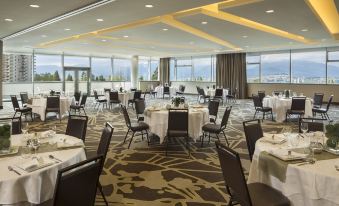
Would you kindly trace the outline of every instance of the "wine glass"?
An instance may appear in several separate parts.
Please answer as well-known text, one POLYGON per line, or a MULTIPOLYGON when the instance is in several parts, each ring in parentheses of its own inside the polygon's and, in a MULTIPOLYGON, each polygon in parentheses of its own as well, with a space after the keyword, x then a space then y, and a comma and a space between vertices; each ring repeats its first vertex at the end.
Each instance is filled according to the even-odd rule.
POLYGON ((304 133, 308 132, 308 123, 306 122, 302 122, 300 128, 303 134, 306 134, 304 133))
POLYGON ((29 141, 29 146, 34 149, 34 158, 38 157, 36 156, 36 152, 40 145, 39 137, 37 133, 35 133, 33 138, 29 141))
POLYGON ((24 125, 23 123, 21 130, 23 134, 28 134, 29 128, 29 124, 27 121, 24 125))

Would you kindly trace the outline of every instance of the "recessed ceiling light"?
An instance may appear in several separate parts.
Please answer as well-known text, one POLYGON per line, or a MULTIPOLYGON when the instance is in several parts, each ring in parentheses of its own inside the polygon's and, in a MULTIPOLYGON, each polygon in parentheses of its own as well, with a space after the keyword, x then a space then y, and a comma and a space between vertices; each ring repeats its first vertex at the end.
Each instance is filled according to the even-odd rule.
POLYGON ((204 25, 208 24, 208 22, 204 21, 200 23, 204 25))
POLYGON ((322 42, 326 41, 326 39, 321 39, 322 42))
POLYGON ((274 10, 266 10, 268 11, 264 11, 267 13, 274 13, 274 10))
POLYGON ((147 8, 153 8, 153 5, 149 4, 144 6, 147 8))
POLYGON ((191 45, 195 43, 192 41, 188 43, 191 44, 191 45))
POLYGON ((127 35, 122 36, 125 38, 126 38, 130 37, 127 35))
POLYGON ((39 8, 41 6, 37 5, 32 5, 34 4, 30 5, 30 7, 35 8, 39 8))
POLYGON ((241 37, 246 38, 249 37, 245 35, 241 37))
POLYGON ((165 31, 169 31, 168 30, 167 28, 165 28, 161 30, 165 31))
POLYGON ((309 30, 307 29, 303 29, 300 31, 306 32, 309 30))
POLYGON ((12 19, 7 18, 3 20, 6 20, 4 21, 12 22, 14 20, 12 19))
POLYGON ((41 37, 45 38, 46 37, 48 36, 46 35, 41 35, 41 37))
POLYGON ((104 42, 108 41, 105 39, 100 40, 103 42, 104 42))
POLYGON ((72 29, 66 28, 63 30, 68 31, 72 29))
POLYGON ((100 19, 95 19, 99 22, 101 22, 105 20, 98 18, 100 19))
POLYGON ((250 46, 245 46, 247 48, 250 46))
POLYGON ((89 44, 87 42, 83 42, 80 44, 87 45, 89 44))
POLYGON ((149 48, 153 49, 156 47, 152 46, 149 48))

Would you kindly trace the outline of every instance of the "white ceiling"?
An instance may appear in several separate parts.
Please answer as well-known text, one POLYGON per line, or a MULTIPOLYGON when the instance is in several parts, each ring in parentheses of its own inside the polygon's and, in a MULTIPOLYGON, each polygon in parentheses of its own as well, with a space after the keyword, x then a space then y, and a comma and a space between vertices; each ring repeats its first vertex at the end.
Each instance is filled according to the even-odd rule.
MULTIPOLYGON (((308 45, 278 36, 200 14, 178 18, 179 21, 219 38, 229 42, 247 51, 260 51, 299 48, 339 46, 339 42, 335 41, 315 16, 303 0, 264 0, 260 2, 224 9, 223 11, 296 34, 315 40, 316 44, 308 45), (264 12, 271 9, 276 12, 269 14, 264 12), (208 21, 207 25, 202 25, 201 21, 208 21), (308 28, 307 32, 300 31, 308 28)), ((160 23, 102 34, 105 38, 100 36, 66 42, 54 45, 46 49, 36 49, 35 52, 63 52, 69 54, 107 56, 119 55, 124 56, 136 55, 151 56, 175 56, 208 54, 231 51, 228 48, 161 23, 160 23), (162 31, 165 27, 169 31, 162 31), (123 38, 126 34, 129 38, 123 38)), ((31 52, 35 48, 42 43, 127 23, 143 19, 167 14, 221 1, 214 0, 116 0, 116 1, 94 9, 4 41, 5 51, 31 52), (152 4, 155 8, 145 8, 145 4, 152 4), (103 18, 104 22, 97 22, 96 18, 103 18), (65 27, 72 30, 64 31, 65 27)), ((97 1, 90 0, 0 0, 0 37, 4 37, 31 26, 54 17, 84 6, 97 1), (38 4, 41 8, 30 8, 29 4, 38 4), (12 18, 14 22, 5 22, 4 18, 12 18)), ((338 8, 339 0, 335 0, 338 8)))

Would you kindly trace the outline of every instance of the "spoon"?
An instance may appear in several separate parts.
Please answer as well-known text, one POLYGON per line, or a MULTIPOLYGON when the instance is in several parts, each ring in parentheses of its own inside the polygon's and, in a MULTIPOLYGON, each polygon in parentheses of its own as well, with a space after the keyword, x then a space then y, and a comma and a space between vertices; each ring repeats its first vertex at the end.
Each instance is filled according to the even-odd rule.
POLYGON ((63 161, 57 158, 52 155, 49 155, 49 158, 54 160, 58 162, 62 162, 63 161))
POLYGON ((21 173, 20 173, 13 168, 12 166, 8 166, 8 170, 11 171, 15 172, 16 174, 21 175, 21 173))

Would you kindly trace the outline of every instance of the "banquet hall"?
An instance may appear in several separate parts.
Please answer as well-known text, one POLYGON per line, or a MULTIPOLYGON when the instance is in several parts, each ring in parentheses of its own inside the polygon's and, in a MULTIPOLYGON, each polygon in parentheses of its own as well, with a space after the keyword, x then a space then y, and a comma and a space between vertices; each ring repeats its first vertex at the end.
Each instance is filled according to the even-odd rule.
POLYGON ((142 206, 146 205, 165 206, 339 206, 339 0, 87 0, 0 0, 0 206, 142 206))

